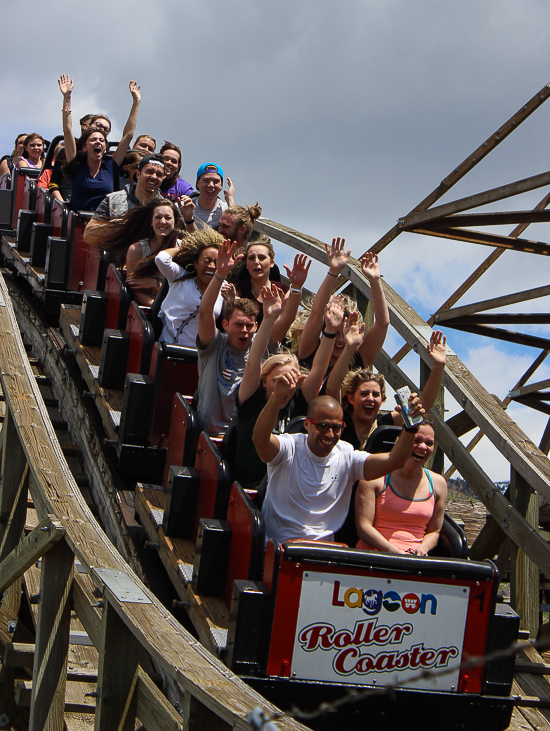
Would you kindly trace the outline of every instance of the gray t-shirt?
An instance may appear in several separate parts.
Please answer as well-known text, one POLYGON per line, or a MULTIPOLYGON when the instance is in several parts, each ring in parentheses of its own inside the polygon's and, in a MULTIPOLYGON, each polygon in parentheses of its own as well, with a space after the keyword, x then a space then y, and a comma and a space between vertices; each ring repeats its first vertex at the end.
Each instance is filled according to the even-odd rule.
POLYGON ((199 380, 198 391, 198 403, 197 412, 200 430, 205 430, 208 434, 217 434, 225 432, 236 411, 236 397, 238 388, 242 379, 249 351, 240 351, 231 347, 228 342, 228 336, 216 330, 213 338, 206 348, 201 348, 198 336, 197 345, 199 354, 198 365, 199 380))

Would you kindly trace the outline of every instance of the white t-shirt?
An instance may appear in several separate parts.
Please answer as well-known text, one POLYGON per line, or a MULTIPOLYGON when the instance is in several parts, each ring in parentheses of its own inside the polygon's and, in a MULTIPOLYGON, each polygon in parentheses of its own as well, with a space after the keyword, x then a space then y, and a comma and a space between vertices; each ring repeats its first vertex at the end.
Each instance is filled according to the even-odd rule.
POLYGON ((367 452, 355 450, 348 442, 339 441, 327 457, 318 457, 308 448, 306 434, 283 434, 277 436, 280 446, 279 454, 268 464, 268 484, 262 512, 266 528, 266 536, 280 543, 286 540, 298 538, 313 540, 332 540, 334 532, 342 526, 348 512, 352 486, 358 480, 364 478, 364 464, 369 455, 367 452))

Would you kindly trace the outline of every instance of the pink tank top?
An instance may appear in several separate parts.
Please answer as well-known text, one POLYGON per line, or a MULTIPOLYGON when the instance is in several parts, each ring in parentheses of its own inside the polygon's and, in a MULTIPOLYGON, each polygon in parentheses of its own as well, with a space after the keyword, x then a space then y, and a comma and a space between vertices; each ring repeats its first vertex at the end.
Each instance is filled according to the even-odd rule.
MULTIPOLYGON (((427 526, 433 514, 435 506, 435 496, 432 479, 428 470, 424 468, 425 473, 429 481, 430 493, 426 498, 411 500, 399 496, 392 487, 390 475, 386 475, 383 492, 376 498, 376 507, 373 525, 384 537, 399 549, 404 550, 416 547, 424 538, 427 526)), ((355 547, 370 550, 377 550, 360 539, 355 547)))

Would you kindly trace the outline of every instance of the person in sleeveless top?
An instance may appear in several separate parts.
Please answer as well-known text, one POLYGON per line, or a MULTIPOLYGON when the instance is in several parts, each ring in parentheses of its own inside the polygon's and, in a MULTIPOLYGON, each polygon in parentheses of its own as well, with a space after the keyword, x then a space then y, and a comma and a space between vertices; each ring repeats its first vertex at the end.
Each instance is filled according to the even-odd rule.
POLYGON ((359 537, 357 548, 403 554, 407 553, 425 557, 437 544, 444 516, 447 493, 447 485, 443 476, 424 468, 434 449, 434 428, 430 417, 424 419, 415 435, 413 447, 403 467, 375 480, 359 481, 355 501, 356 524, 359 537))

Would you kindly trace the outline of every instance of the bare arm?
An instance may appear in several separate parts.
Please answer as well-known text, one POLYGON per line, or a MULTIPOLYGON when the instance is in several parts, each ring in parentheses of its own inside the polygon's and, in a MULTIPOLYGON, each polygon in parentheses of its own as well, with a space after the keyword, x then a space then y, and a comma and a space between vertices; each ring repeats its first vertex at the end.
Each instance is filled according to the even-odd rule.
POLYGON ((183 220, 184 230, 188 233, 192 233, 198 230, 194 220, 194 213, 195 205, 192 199, 188 196, 182 194, 177 201, 178 206, 183 220))
POLYGON ((198 330, 198 337, 202 347, 206 348, 214 337, 216 328, 216 318, 214 312, 214 307, 223 283, 226 277, 229 273, 244 256, 239 254, 234 260, 233 256, 236 245, 236 242, 231 243, 230 239, 226 239, 218 251, 217 268, 213 277, 202 297, 199 309, 198 330))
POLYGON ((263 320, 252 342, 246 366, 237 396, 238 404, 242 404, 255 393, 260 383, 262 357, 268 346, 271 333, 276 320, 282 308, 282 302, 279 290, 274 287, 264 286, 261 291, 261 295, 263 302, 263 320))
POLYGON ((374 323, 369 329, 358 349, 359 354, 365 366, 371 366, 382 349, 390 322, 389 313, 381 281, 378 263, 378 256, 369 252, 361 259, 362 271, 370 283, 374 313, 374 323))
POLYGON ((234 197, 235 193, 235 189, 231 178, 227 177, 227 190, 224 190, 224 196, 227 203, 228 207, 231 207, 235 205, 234 197))
POLYGON ((422 391, 422 403, 426 411, 429 411, 435 404, 442 381, 446 362, 446 338, 441 331, 437 330, 432 332, 429 344, 427 348, 428 353, 432 362, 432 366, 430 374, 422 391))
POLYGON ((336 334, 342 322, 344 315, 344 311, 339 302, 338 298, 334 298, 331 303, 327 304, 325 308, 324 325, 323 335, 314 357, 311 369, 302 387, 302 392, 305 398, 308 403, 318 395, 323 383, 333 350, 335 339, 331 335, 336 334))
POLYGON ((444 518, 447 495, 447 484, 444 478, 440 475, 436 473, 430 472, 433 481, 435 497, 435 501, 434 512, 427 526, 425 535, 420 545, 417 549, 417 555, 425 555, 437 545, 444 518))
POLYGON ((311 311, 301 336, 297 355, 301 359, 306 358, 314 352, 319 342, 319 336, 321 332, 325 307, 330 299, 336 280, 347 263, 351 254, 351 250, 344 251, 345 239, 335 238, 332 242, 331 246, 325 245, 328 260, 329 270, 314 298, 311 311))
POLYGON ((341 389, 343 380, 349 369, 349 366, 354 355, 363 340, 365 327, 364 323, 360 326, 357 324, 358 320, 358 312, 352 312, 348 317, 344 327, 344 333, 345 345, 341 354, 332 369, 327 382, 326 391, 326 395, 330 395, 341 403, 341 389))
POLYGON ((76 143, 72 129, 71 108, 71 97, 74 86, 73 80, 67 75, 61 75, 58 81, 60 90, 63 95, 63 104, 62 117, 65 151, 67 162, 71 162, 76 156, 77 151, 76 147, 76 143))
POLYGON ((297 387, 299 380, 299 374, 290 372, 279 375, 275 380, 275 385, 273 393, 257 418, 253 433, 252 440, 258 454, 261 460, 266 463, 270 462, 276 457, 279 452, 280 446, 279 439, 272 432, 277 422, 279 411, 285 398, 291 391, 297 387))
POLYGON ((295 318, 301 299, 302 288, 306 280, 311 263, 311 259, 308 260, 307 256, 298 253, 295 257, 292 272, 288 266, 284 265, 290 282, 290 290, 287 298, 283 305, 283 309, 274 326, 271 336, 272 341, 278 344, 282 341, 295 318))
POLYGON ((399 549, 387 540, 374 526, 374 522, 376 510, 376 497, 383 488, 383 479, 370 481, 360 480, 358 484, 355 501, 355 505, 356 527, 358 536, 367 544, 380 551, 398 554, 403 554, 406 552, 399 549))
POLYGON ((135 132, 141 100, 140 86, 135 81, 130 81, 129 87, 132 98, 132 106, 126 124, 124 128, 122 137, 116 150, 113 157, 117 165, 121 166, 135 132))

